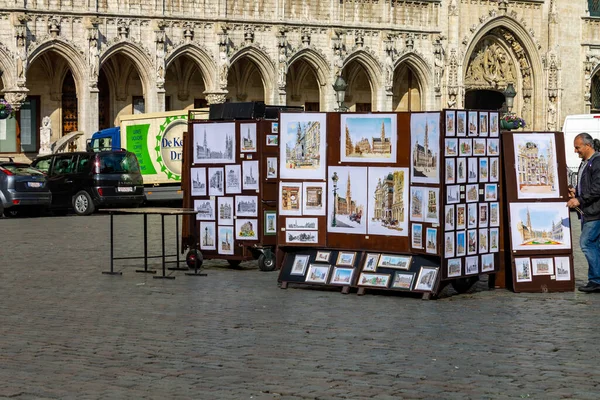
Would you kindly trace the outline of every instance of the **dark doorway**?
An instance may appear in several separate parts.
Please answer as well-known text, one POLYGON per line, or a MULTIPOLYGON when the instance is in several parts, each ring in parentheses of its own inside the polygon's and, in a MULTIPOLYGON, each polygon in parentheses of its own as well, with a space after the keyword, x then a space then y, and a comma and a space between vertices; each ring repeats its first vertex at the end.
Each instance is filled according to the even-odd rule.
POLYGON ((495 110, 500 110, 505 102, 505 98, 503 93, 497 91, 489 90, 472 90, 466 92, 465 97, 465 108, 468 109, 495 110))
POLYGON ((77 122, 78 124, 78 103, 75 83, 71 72, 68 71, 63 81, 62 94, 62 134, 63 136, 78 129, 77 122))
POLYGON ((113 125, 110 119, 110 97, 108 81, 103 71, 101 69, 98 79, 98 85, 99 95, 98 99, 99 107, 99 128, 100 130, 109 128, 113 125))

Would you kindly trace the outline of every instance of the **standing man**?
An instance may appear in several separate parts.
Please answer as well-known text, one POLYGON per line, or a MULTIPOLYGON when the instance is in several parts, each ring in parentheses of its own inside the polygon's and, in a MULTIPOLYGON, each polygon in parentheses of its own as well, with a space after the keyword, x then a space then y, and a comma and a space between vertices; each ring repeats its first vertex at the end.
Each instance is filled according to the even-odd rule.
POLYGON ((596 141, 587 133, 581 133, 574 138, 574 149, 582 160, 579 168, 577 188, 569 188, 569 199, 567 207, 576 209, 581 219, 582 229, 580 240, 580 246, 588 262, 588 284, 577 289, 585 293, 600 292, 600 162, 599 153, 595 151, 596 141))

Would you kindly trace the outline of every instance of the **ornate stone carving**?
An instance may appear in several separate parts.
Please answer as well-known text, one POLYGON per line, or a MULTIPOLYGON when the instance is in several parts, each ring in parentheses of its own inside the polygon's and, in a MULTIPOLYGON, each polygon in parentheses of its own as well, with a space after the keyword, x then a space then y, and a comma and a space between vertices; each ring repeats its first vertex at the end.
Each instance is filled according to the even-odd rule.
POLYGON ((288 44, 286 36, 287 30, 281 29, 277 37, 278 41, 278 77, 278 85, 280 92, 285 93, 287 72, 288 65, 287 64, 287 50, 288 44))
POLYGON ((18 88, 20 89, 13 90, 7 89, 3 91, 5 100, 10 103, 14 110, 18 111, 24 103, 26 99, 28 94, 28 90, 24 88, 18 88))
POLYGON ((227 92, 217 92, 213 93, 206 93, 206 98, 208 105, 225 103, 226 99, 226 96, 227 92))
POLYGON ((458 9, 457 0, 451 0, 448 7, 448 15, 451 16, 458 16, 458 9))
POLYGON ((165 64, 165 39, 166 35, 164 29, 159 28, 159 29, 155 31, 156 58, 156 84, 159 89, 163 89, 165 80, 164 72, 165 64))
POLYGON ((45 116, 42 120, 42 125, 40 128, 40 146, 39 155, 45 155, 51 153, 50 144, 51 137, 52 135, 51 120, 49 116, 45 116))
POLYGON ((26 77, 26 72, 28 65, 27 39, 26 36, 26 26, 23 24, 15 26, 15 30, 16 44, 16 68, 17 86, 21 87, 25 87, 26 77))
POLYGON ((360 30, 357 30, 355 33, 355 44, 356 48, 362 48, 364 45, 364 31, 360 30))
POLYGON ((302 31, 302 36, 301 38, 303 47, 307 47, 310 46, 311 40, 310 28, 304 28, 302 31))
POLYGON ((184 26, 183 32, 184 40, 185 43, 189 43, 193 41, 194 37, 194 33, 193 24, 189 22, 186 22, 184 26))
POLYGON ((118 38, 122 40, 124 40, 128 38, 129 37, 131 20, 127 19, 119 19, 117 23, 117 30, 118 38))
POLYGON ((55 38, 59 36, 60 32, 60 27, 61 21, 60 17, 56 16, 51 16, 48 20, 48 30, 50 37, 55 38))
POLYGON ((547 126, 548 130, 556 130, 557 128, 557 123, 556 125, 557 119, 557 100, 555 96, 554 98, 550 98, 548 104, 548 113, 547 126))
POLYGON ((89 55, 88 61, 89 67, 89 86, 92 88, 97 88, 98 75, 99 71, 99 54, 98 31, 97 24, 93 24, 91 28, 88 29, 89 55))
POLYGON ((506 86, 507 83, 516 81, 516 72, 510 60, 510 58, 502 47, 496 42, 489 38, 486 38, 478 44, 476 49, 471 56, 465 77, 465 85, 472 88, 497 88, 506 86))
POLYGON ((445 62, 445 51, 442 43, 443 37, 439 36, 434 43, 434 89, 437 94, 441 94, 441 90, 444 70, 445 62))
POLYGON ((246 25, 244 28, 244 40, 246 44, 252 44, 254 41, 255 34, 254 33, 254 27, 249 25, 246 25))
POLYGON ((412 51, 414 47, 414 35, 415 34, 411 33, 407 35, 405 41, 405 49, 408 51, 412 51))

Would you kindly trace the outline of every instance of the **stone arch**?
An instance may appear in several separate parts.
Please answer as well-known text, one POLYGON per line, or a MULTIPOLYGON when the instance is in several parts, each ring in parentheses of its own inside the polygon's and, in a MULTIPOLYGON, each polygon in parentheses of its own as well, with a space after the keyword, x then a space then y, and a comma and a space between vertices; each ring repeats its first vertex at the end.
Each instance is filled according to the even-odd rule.
POLYGON ((134 64, 140 77, 144 91, 147 95, 151 92, 149 89, 153 80, 154 63, 149 54, 137 44, 128 41, 124 41, 115 44, 108 48, 101 54, 99 63, 101 68, 106 61, 112 56, 116 54, 126 55, 134 64))
POLYGON ((323 55, 314 49, 310 48, 303 48, 291 55, 288 60, 286 74, 287 77, 286 88, 287 101, 290 105, 290 100, 293 102, 303 95, 306 101, 310 96, 303 88, 306 79, 314 79, 308 75, 312 74, 316 82, 316 89, 318 92, 318 98, 319 104, 327 104, 327 90, 326 86, 331 72, 330 66, 323 55))
POLYGON ((49 51, 53 51, 63 56, 70 68, 73 75, 78 93, 83 93, 83 86, 86 81, 87 64, 83 55, 80 50, 75 48, 72 44, 65 41, 60 38, 55 38, 42 43, 35 47, 28 55, 28 65, 30 65, 38 59, 43 54, 49 51))
POLYGON ((421 109, 427 110, 428 96, 430 92, 431 83, 433 79, 433 72, 429 65, 421 55, 414 52, 409 52, 400 56, 394 63, 394 71, 403 66, 408 66, 415 74, 417 78, 418 86, 421 96, 421 109))
POLYGON ((173 50, 165 60, 165 69, 168 69, 174 60, 181 56, 187 56, 194 61, 199 68, 201 72, 205 87, 212 90, 216 90, 217 86, 217 69, 218 69, 213 57, 203 48, 193 43, 185 44, 173 50))
POLYGON ((313 49, 307 48, 303 48, 298 51, 291 56, 288 61, 288 66, 301 59, 307 62, 311 66, 312 66, 316 73, 319 85, 323 86, 327 83, 330 72, 330 66, 323 56, 313 49))
POLYGON ((260 73, 265 91, 265 98, 266 102, 272 102, 274 99, 274 89, 277 79, 275 64, 268 54, 255 46, 248 46, 241 49, 230 57, 230 65, 232 65, 243 58, 246 58, 254 62, 260 73))
POLYGON ((0 79, 2 80, 3 88, 6 89, 17 86, 16 83, 16 77, 14 73, 14 66, 13 57, 9 54, 8 50, 1 46, 0 47, 0 79))
POLYGON ((486 36, 501 33, 496 37, 505 42, 505 47, 510 50, 509 55, 513 58, 513 62, 518 66, 520 62, 527 64, 520 67, 515 78, 517 93, 515 105, 519 115, 531 121, 526 121, 533 130, 542 126, 544 119, 545 102, 544 97, 544 72, 542 60, 538 51, 538 47, 527 30, 512 16, 499 16, 483 23, 473 35, 464 52, 462 79, 466 77, 472 55, 478 45, 486 36), (528 74, 524 74, 525 70, 529 69, 528 74))
POLYGON ((371 54, 364 50, 359 50, 349 55, 345 58, 343 65, 344 69, 350 62, 355 61, 365 69, 370 83, 372 92, 375 94, 379 85, 379 81, 377 77, 383 77, 383 71, 381 65, 377 59, 371 54))

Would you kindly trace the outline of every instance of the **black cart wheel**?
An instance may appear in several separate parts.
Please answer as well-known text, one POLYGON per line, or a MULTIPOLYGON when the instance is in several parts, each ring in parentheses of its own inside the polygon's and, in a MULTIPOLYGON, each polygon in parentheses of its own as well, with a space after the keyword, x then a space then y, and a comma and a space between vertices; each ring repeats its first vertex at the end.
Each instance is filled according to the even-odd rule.
POLYGON ((260 270, 263 271, 273 271, 275 268, 275 261, 274 257, 270 257, 268 258, 263 254, 261 254, 258 259, 258 265, 260 270))
POLYGON ((228 260, 229 266, 232 268, 238 268, 240 266, 241 262, 241 260, 228 260))
POLYGON ((193 250, 189 250, 186 256, 186 263, 189 269, 193 269, 193 270, 197 269, 200 270, 203 263, 203 256, 202 254, 199 250, 195 249, 191 249, 193 250))
POLYGON ((460 278, 456 279, 451 282, 452 286, 456 292, 461 293, 459 294, 465 293, 480 279, 476 276, 474 277, 460 278))
POLYGON ((95 206, 91 197, 84 189, 75 195, 72 200, 75 213, 82 216, 91 214, 95 211, 95 206))

